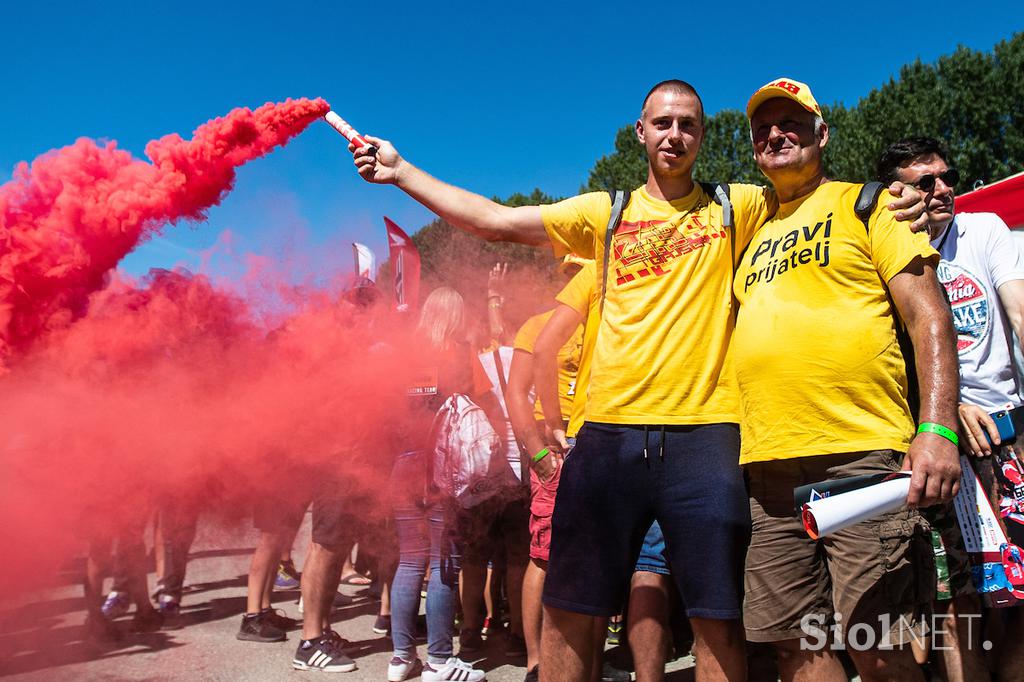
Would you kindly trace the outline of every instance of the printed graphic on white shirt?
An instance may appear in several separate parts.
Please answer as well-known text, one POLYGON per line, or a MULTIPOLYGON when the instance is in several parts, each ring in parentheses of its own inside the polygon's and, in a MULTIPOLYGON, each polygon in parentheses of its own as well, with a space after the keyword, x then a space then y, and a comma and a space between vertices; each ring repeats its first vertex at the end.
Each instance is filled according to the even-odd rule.
POLYGON ((991 302, 980 279, 968 270, 957 264, 944 261, 938 265, 937 274, 939 279, 945 287, 952 309, 954 325, 957 332, 957 343, 959 355, 965 354, 985 340, 991 327, 991 302))

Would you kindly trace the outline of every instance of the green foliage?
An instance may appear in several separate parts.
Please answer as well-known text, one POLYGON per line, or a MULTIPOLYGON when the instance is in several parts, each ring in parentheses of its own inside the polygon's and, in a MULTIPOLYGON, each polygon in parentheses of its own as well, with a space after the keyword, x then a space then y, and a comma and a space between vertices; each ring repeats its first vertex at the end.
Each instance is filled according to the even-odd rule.
POLYGON ((743 112, 733 109, 725 109, 706 119, 704 140, 693 171, 693 177, 698 180, 708 182, 742 182, 762 185, 764 179, 753 160, 750 136, 746 118, 743 112))
POLYGON ((998 44, 990 54, 961 47, 930 65, 917 61, 901 68, 899 77, 872 91, 850 110, 839 104, 824 110, 832 135, 826 157, 830 173, 837 178, 855 180, 874 178, 876 160, 887 145, 907 136, 927 135, 943 140, 949 145, 952 161, 958 166, 964 179, 960 191, 967 191, 976 181, 991 182, 1020 171, 1024 164, 1024 36, 1024 32, 998 44))
POLYGON ((586 189, 590 191, 601 191, 613 189, 632 189, 644 183, 646 179, 648 163, 644 148, 637 139, 634 125, 626 125, 617 131, 615 139, 615 152, 599 159, 590 173, 586 189))

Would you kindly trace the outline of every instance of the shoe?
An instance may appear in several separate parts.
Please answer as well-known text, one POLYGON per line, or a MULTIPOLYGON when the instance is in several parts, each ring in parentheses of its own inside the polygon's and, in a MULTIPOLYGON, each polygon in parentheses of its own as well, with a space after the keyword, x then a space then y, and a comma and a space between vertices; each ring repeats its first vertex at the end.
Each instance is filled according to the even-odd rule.
POLYGON ((524 682, 539 682, 539 665, 536 665, 527 672, 524 678, 524 682))
POLYGON ((602 665, 601 678, 601 682, 631 682, 631 674, 627 671, 618 669, 606 662, 602 665))
POLYGON ((300 622, 287 616, 279 609, 268 608, 261 610, 260 615, 276 628, 285 632, 297 628, 300 624, 300 622))
POLYGON ((295 654, 292 663, 293 668, 299 670, 319 670, 325 672, 350 672, 356 670, 356 664, 344 651, 338 641, 329 634, 325 634, 315 640, 301 640, 295 654))
POLYGON ((485 617, 484 623, 481 632, 482 639, 486 641, 489 637, 497 635, 503 630, 503 625, 499 620, 493 619, 490 617, 485 617))
POLYGON ((465 627, 460 633, 459 637, 460 653, 473 653, 479 651, 483 645, 482 637, 479 631, 465 627))
POLYGON ((443 664, 432 664, 428 662, 424 664, 421 674, 421 681, 426 682, 480 682, 486 679, 486 673, 482 670, 475 669, 469 664, 455 657, 451 657, 443 664))
POLYGON ((329 627, 324 630, 323 636, 330 638, 334 642, 336 646, 343 648, 351 646, 351 642, 344 638, 338 633, 329 627))
POLYGON ((291 559, 279 563, 275 577, 274 584, 275 588, 282 589, 297 589, 300 585, 300 575, 297 571, 291 559))
POLYGON ((179 629, 183 627, 180 610, 180 604, 174 597, 165 594, 161 594, 158 599, 156 610, 162 617, 162 625, 163 629, 179 629))
POLYGON ((391 628, 391 615, 378 615, 372 627, 373 632, 380 635, 387 635, 391 628))
POLYGON ((524 636, 510 632, 506 640, 504 656, 511 658, 525 657, 527 652, 524 636))
POLYGON ((166 594, 160 594, 157 601, 156 607, 158 611, 166 615, 177 615, 180 611, 180 604, 174 597, 166 594))
POLYGON ((617 645, 621 643, 622 629, 622 621, 609 621, 607 628, 607 643, 610 645, 617 645))
POLYGON ((402 682, 412 674, 413 672, 421 663, 418 657, 414 657, 410 662, 397 656, 395 656, 389 662, 387 673, 387 678, 388 682, 402 682))
POLYGON ((164 615, 161 611, 154 609, 149 609, 146 611, 136 613, 131 622, 131 631, 138 633, 146 633, 159 631, 163 627, 164 621, 164 615))
POLYGON ((130 599, 126 593, 115 591, 110 591, 101 607, 101 611, 104 617, 110 620, 116 619, 126 614, 130 607, 130 599))
POLYGON ((247 641, 261 642, 265 643, 283 641, 287 639, 285 631, 275 626, 263 612, 255 614, 243 614, 241 625, 235 639, 247 641))

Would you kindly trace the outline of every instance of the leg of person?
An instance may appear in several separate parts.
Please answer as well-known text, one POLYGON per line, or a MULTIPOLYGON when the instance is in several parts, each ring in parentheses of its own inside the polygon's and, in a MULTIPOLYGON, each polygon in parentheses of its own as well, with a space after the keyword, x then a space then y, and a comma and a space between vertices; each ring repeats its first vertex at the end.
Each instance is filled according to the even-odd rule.
POLYGON ((527 652, 527 677, 531 679, 537 675, 540 658, 543 614, 542 605, 542 596, 550 551, 551 531, 551 522, 561 471, 559 467, 550 480, 542 482, 531 469, 529 473, 531 484, 531 494, 529 524, 530 543, 528 552, 530 559, 524 575, 522 597, 523 629, 527 652))
POLYGON ((146 557, 143 535, 143 528, 137 524, 132 524, 122 530, 117 539, 117 551, 114 556, 115 572, 124 576, 129 595, 135 606, 136 611, 132 623, 133 630, 144 632, 157 630, 161 627, 163 619, 150 602, 147 582, 146 557))
POLYGON ((334 672, 348 672, 356 669, 356 663, 343 651, 341 638, 330 629, 330 616, 344 558, 352 545, 351 524, 345 513, 347 506, 341 481, 326 479, 319 483, 313 498, 312 517, 312 540, 301 579, 301 587, 304 606, 302 636, 292 662, 293 667, 300 670, 315 669, 334 672))
POLYGON ((587 679, 593 674, 594 648, 594 619, 602 620, 621 611, 623 601, 644 536, 654 518, 655 511, 650 490, 653 483, 645 446, 647 428, 587 423, 581 430, 575 447, 564 460, 552 521, 550 558, 543 592, 544 618, 542 629, 540 675, 543 680, 587 679))
POLYGON ((253 616, 271 606, 271 593, 279 562, 279 556, 298 514, 294 510, 286 513, 286 501, 277 495, 265 493, 258 496, 253 511, 253 526, 261 533, 253 554, 248 575, 246 615, 253 616))
POLYGON ((280 546, 283 534, 280 530, 262 530, 251 560, 247 583, 247 603, 236 638, 245 641, 269 642, 286 640, 285 631, 277 627, 261 616, 265 608, 270 608, 268 590, 272 588, 272 582, 276 571, 280 546))
POLYGON ((634 662, 637 682, 649 682, 663 679, 666 659, 670 642, 669 617, 670 570, 664 555, 665 548, 663 535, 659 523, 654 522, 646 535, 631 583, 627 622, 627 636, 634 662))
POLYGON ((844 682, 848 679, 842 665, 832 649, 833 608, 827 564, 817 543, 809 538, 793 508, 792 489, 799 485, 826 477, 825 470, 806 472, 801 459, 747 464, 752 535, 746 558, 744 618, 747 639, 754 642, 774 644, 780 676, 783 682, 844 682))
POLYGON ((157 573, 158 593, 158 606, 164 615, 172 618, 177 616, 181 601, 189 552, 196 532, 199 502, 193 499, 176 498, 164 501, 159 510, 160 541, 157 547, 159 560, 157 573))
POLYGON ((415 641, 416 626, 423 580, 429 563, 430 543, 426 509, 423 498, 426 473, 424 456, 413 452, 400 455, 395 462, 391 479, 391 493, 395 532, 397 537, 398 555, 397 567, 391 585, 390 600, 393 655, 388 667, 388 681, 399 682, 409 676, 418 664, 415 641))
MULTIPOLYGON (((427 591, 426 606, 428 643, 427 660, 429 664, 444 664, 453 654, 454 620, 458 595, 459 572, 461 567, 461 550, 453 540, 452 529, 449 525, 453 519, 446 519, 446 513, 441 503, 435 502, 427 509, 429 540, 429 569, 430 573, 427 591)), ((476 602, 478 606, 482 604, 482 591, 476 602)), ((482 579, 477 586, 482 589, 482 579)), ((483 578, 483 569, 478 577, 483 578)))
POLYGON ((711 424, 696 426, 663 428, 657 435, 657 457, 652 447, 649 464, 648 494, 655 499, 655 513, 664 535, 667 556, 693 629, 697 679, 741 680, 746 677, 746 656, 742 622, 744 560, 750 537, 750 508, 742 471, 739 467, 739 433, 736 424, 711 424))
POLYGON ((506 505, 499 518, 499 530, 505 551, 505 582, 509 611, 509 629, 505 654, 511 657, 518 657, 526 654, 522 601, 525 571, 529 560, 530 537, 529 530, 529 514, 528 499, 525 494, 513 500, 506 505))
POLYGON ((85 601, 87 613, 85 624, 86 636, 110 642, 121 638, 120 632, 104 614, 102 610, 104 602, 103 595, 103 587, 106 576, 109 571, 112 545, 112 541, 109 536, 94 538, 89 544, 83 583, 85 601))
POLYGON ((1004 635, 997 649, 995 659, 995 679, 1001 681, 1020 680, 1024 671, 1024 627, 1024 607, 1016 606, 1007 609, 1004 635))
POLYGON ((541 601, 547 566, 547 562, 536 558, 531 557, 524 574, 522 594, 523 629, 527 650, 527 673, 536 669, 540 661, 540 655, 542 624, 542 605, 541 601))
POLYGON ((428 637, 427 660, 424 664, 421 676, 423 682, 441 682, 452 680, 463 682, 481 682, 485 677, 485 671, 476 669, 453 655, 454 620, 457 595, 457 584, 461 560, 461 551, 454 527, 454 513, 445 511, 440 503, 434 503, 428 510, 430 541, 430 578, 427 590, 426 608, 428 637))
MULTIPOLYGON (((890 680, 923 681, 924 676, 915 659, 911 643, 915 638, 923 642, 929 630, 924 618, 935 594, 936 579, 933 547, 930 532, 917 510, 904 510, 859 523, 831 535, 824 543, 832 586, 832 600, 847 650, 863 682, 890 680)), ((827 468, 825 478, 838 478, 863 474, 899 471, 903 455, 887 450, 818 458, 827 468)))
MULTIPOLYGON (((459 635, 460 652, 472 653, 482 649, 482 637, 481 633, 484 610, 484 591, 486 587, 487 563, 491 555, 490 538, 490 530, 496 519, 498 509, 494 501, 489 500, 457 514, 458 532, 460 540, 464 549, 459 586, 462 608, 462 629, 459 635)), ((435 576, 431 567, 431 581, 435 576)))
POLYGON ((933 528, 933 545, 936 532, 940 539, 947 571, 945 598, 934 602, 933 619, 936 660, 943 679, 949 682, 961 682, 989 679, 990 671, 982 644, 983 636, 981 601, 973 585, 969 558, 952 503, 922 510, 933 528))
POLYGON ((948 600, 936 602, 935 615, 944 615, 935 625, 935 636, 942 639, 935 644, 943 679, 947 682, 969 682, 990 678, 990 671, 983 655, 982 636, 981 603, 979 596, 975 593, 966 593, 948 600))

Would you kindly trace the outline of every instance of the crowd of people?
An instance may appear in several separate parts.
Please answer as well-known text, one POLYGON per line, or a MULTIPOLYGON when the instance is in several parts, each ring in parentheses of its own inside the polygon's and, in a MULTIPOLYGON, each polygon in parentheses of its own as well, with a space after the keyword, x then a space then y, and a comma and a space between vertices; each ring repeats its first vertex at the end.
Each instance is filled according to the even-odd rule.
MULTIPOLYGON (((683 80, 662 81, 645 96, 635 132, 648 158, 648 180, 638 188, 585 194, 549 205, 509 207, 441 182, 406 161, 387 140, 367 136, 373 147, 351 148, 358 171, 369 182, 395 185, 456 227, 486 239, 554 246, 565 287, 524 322, 508 317, 504 265, 490 271, 486 323, 470 321, 465 300, 452 288, 440 287, 425 297, 413 336, 423 354, 406 394, 410 410, 393 437, 387 534, 369 533, 359 520, 359 499, 341 475, 323 475, 312 490, 290 485, 263 497, 253 516, 261 534, 253 558, 239 640, 280 642, 295 625, 271 608, 274 581, 301 581, 303 616, 293 668, 341 672, 357 669, 330 620, 339 580, 363 577, 347 561, 360 537, 393 537, 390 550, 375 551, 374 578, 383 585, 375 632, 390 634, 394 646, 386 678, 477 682, 486 676, 470 662, 485 638, 504 630, 505 654, 523 659, 526 680, 623 680, 630 675, 604 662, 605 642, 624 627, 638 681, 662 679, 668 657, 692 647, 698 680, 746 680, 751 652, 769 652, 781 680, 846 680, 851 665, 862 680, 1012 680, 1024 677, 1024 610, 990 607, 977 590, 952 504, 967 453, 1000 512, 1011 543, 1018 544, 1024 489, 1016 447, 1003 442, 990 413, 1024 403, 1013 347, 1024 331, 1024 259, 996 216, 955 214, 957 172, 942 142, 920 136, 892 142, 878 162, 878 184, 835 181, 824 174, 829 128, 807 84, 778 78, 755 91, 746 106, 754 157, 770 186, 697 183, 691 173, 703 139, 704 111, 698 92, 683 80), (817 540, 810 539, 794 506, 793 489, 809 483, 903 470, 912 473, 907 505, 817 540), (447 490, 437 468, 438 413, 456 406, 483 412, 503 477, 494 489, 457 497, 447 490), (299 579, 289 558, 292 541, 312 503, 312 542, 299 579), (425 627, 417 617, 426 580, 425 627), (427 640, 425 661, 416 652, 421 633, 427 640), (507 627, 501 625, 502 594, 507 605, 507 627)), ((136 569, 103 600, 103 570, 91 568, 86 588, 92 622, 103 624, 134 601, 141 628, 174 614, 184 565, 165 571, 155 613, 136 569)), ((369 310, 379 302, 371 285, 357 289, 351 300, 369 310)), ((128 558, 139 554, 136 528, 118 541, 128 558)), ((181 556, 181 543, 164 538, 170 557, 181 556)))

